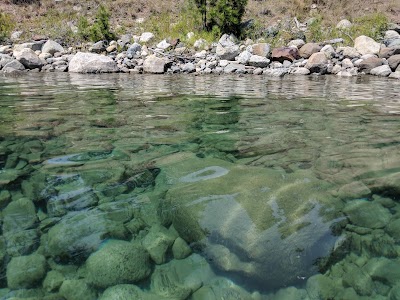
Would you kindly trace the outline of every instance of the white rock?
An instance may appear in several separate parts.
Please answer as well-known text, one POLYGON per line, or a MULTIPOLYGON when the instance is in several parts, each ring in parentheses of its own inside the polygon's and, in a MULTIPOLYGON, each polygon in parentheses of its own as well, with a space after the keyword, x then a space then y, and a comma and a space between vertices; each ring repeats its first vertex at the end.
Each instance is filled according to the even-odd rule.
POLYGON ((238 63, 244 64, 246 65, 249 61, 252 55, 252 53, 246 50, 242 52, 241 52, 237 58, 236 56, 236 59, 238 63))
POLYGON ((340 65, 336 64, 331 71, 332 74, 337 74, 341 71, 342 67, 340 65))
POLYGON ((342 62, 342 66, 344 69, 353 68, 354 66, 351 60, 347 58, 345 58, 342 62))
POLYGON ((74 56, 69 63, 69 72, 80 73, 106 73, 117 72, 118 68, 116 62, 110 57, 98 54, 78 52, 74 56))
POLYGON ((400 34, 396 31, 393 30, 389 30, 385 32, 385 34, 384 38, 387 39, 395 39, 400 38, 400 34))
POLYGON ((207 41, 203 39, 199 39, 195 41, 193 46, 194 46, 195 49, 202 49, 206 46, 207 42, 207 41))
POLYGON ((338 47, 337 50, 338 53, 343 53, 341 54, 345 57, 352 58, 360 57, 360 54, 355 48, 351 47, 338 47))
POLYGON ((270 60, 263 56, 256 55, 252 55, 250 58, 249 62, 248 62, 250 66, 262 68, 264 68, 268 66, 270 62, 270 60))
POLYGON ((400 79, 400 72, 395 71, 397 72, 392 72, 389 76, 389 78, 400 79))
POLYGON ((152 40, 153 38, 154 40, 154 34, 150 32, 144 32, 140 37, 139 42, 146 43, 152 40))
POLYGON ((337 23, 336 28, 341 29, 347 29, 351 28, 352 24, 349 20, 345 19, 342 20, 337 23))
POLYGON ((229 61, 227 60, 220 60, 219 62, 219 66, 223 68, 227 66, 229 63, 229 61))
POLYGON ((235 59, 235 57, 239 55, 240 51, 239 46, 237 45, 230 46, 228 47, 224 47, 220 44, 218 44, 216 49, 216 53, 220 58, 221 59, 225 60, 229 60, 231 61, 235 59))
POLYGON ((237 39, 233 34, 229 35, 228 34, 224 34, 220 39, 218 43, 219 44, 223 47, 231 47, 237 44, 237 39))
POLYGON ((351 73, 345 70, 339 72, 335 75, 342 77, 352 77, 351 73))
POLYGON ((163 40, 159 43, 158 43, 156 47, 159 49, 165 50, 171 47, 171 45, 172 44, 168 43, 165 39, 163 40))
POLYGON ((48 53, 52 55, 57 52, 64 52, 64 48, 58 43, 52 40, 48 40, 42 47, 42 53, 48 53))
POLYGON ((389 66, 387 65, 381 65, 383 66, 376 67, 372 69, 371 68, 370 74, 373 75, 386 77, 390 75, 392 72, 389 66))
POLYGON ((166 65, 167 61, 162 58, 158 58, 158 57, 154 55, 149 55, 144 62, 143 66, 144 72, 149 73, 157 74, 161 74, 165 72, 166 65))
POLYGON ((369 37, 363 35, 358 37, 355 40, 354 48, 362 55, 369 54, 378 54, 381 48, 381 44, 376 42, 376 41, 369 37))
POLYGON ((205 50, 203 50, 199 52, 194 55, 196 58, 200 58, 205 59, 207 55, 207 51, 205 50))
POLYGON ((297 40, 292 40, 287 44, 289 48, 290 47, 293 46, 299 49, 303 46, 305 45, 305 41, 301 39, 295 39, 297 40))
POLYGON ((310 70, 304 67, 296 67, 298 68, 294 68, 289 71, 290 74, 299 75, 306 75, 310 74, 310 70))

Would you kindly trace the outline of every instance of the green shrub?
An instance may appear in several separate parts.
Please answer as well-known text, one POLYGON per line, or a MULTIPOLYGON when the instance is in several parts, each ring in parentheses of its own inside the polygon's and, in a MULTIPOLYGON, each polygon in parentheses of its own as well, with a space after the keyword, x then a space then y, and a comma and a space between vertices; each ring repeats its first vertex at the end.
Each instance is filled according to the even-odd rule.
POLYGON ((108 10, 102 5, 100 5, 98 10, 96 14, 96 19, 92 25, 89 24, 89 22, 85 17, 81 17, 78 22, 78 32, 79 36, 85 40, 90 40, 96 42, 101 40, 105 40, 109 41, 110 40, 115 39, 115 34, 111 31, 109 22, 110 14, 108 10))
POLYGON ((375 14, 366 15, 358 18, 353 21, 353 25, 350 30, 350 34, 353 38, 361 35, 365 35, 377 40, 381 39, 383 37, 384 33, 388 28, 388 20, 386 16, 382 13, 373 13, 375 14))
POLYGON ((14 26, 14 24, 9 16, 3 13, 0 13, 0 42, 2 41, 9 36, 10 33, 14 26))

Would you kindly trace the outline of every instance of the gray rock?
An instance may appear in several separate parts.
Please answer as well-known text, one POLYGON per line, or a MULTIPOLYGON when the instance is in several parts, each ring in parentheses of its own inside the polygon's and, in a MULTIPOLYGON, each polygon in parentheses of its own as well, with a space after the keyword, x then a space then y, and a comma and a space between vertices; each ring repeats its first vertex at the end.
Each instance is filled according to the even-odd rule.
POLYGON ((395 38, 397 39, 391 39, 389 43, 388 42, 387 47, 392 48, 396 48, 400 47, 400 38, 395 38))
POLYGON ((166 50, 171 47, 171 44, 166 41, 166 39, 162 40, 162 41, 158 43, 156 47, 159 49, 166 50))
POLYGON ((149 232, 143 240, 142 244, 149 254, 153 261, 157 264, 161 264, 165 263, 166 259, 166 254, 167 250, 171 247, 174 242, 175 237, 163 226, 156 225, 152 226, 149 232))
POLYGON ((352 224, 359 226, 373 229, 382 228, 386 226, 389 222, 391 218, 391 213, 385 208, 378 203, 365 200, 354 200, 349 202, 348 202, 343 211, 347 216, 352 224))
POLYGON ((144 62, 143 67, 144 72, 149 73, 158 74, 164 74, 167 68, 167 61, 163 58, 158 58, 158 57, 154 55, 151 55, 147 57, 144 62))
POLYGON ((137 43, 133 43, 127 50, 127 54, 128 58, 134 58, 138 51, 140 53, 142 49, 141 45, 137 43))
POLYGON ((40 68, 43 66, 43 62, 33 50, 28 48, 25 48, 20 51, 16 53, 15 54, 16 59, 20 61, 27 69, 31 69, 40 68))
POLYGON ((236 63, 229 63, 224 69, 224 73, 228 73, 227 74, 236 72, 238 73, 242 73, 246 72, 246 69, 244 65, 236 63))
POLYGON ((154 34, 150 32, 145 32, 143 33, 142 33, 139 39, 139 42, 143 43, 147 43, 154 39, 154 34))
POLYGON ((256 55, 252 55, 247 63, 251 66, 262 68, 264 68, 268 66, 270 62, 271 61, 267 58, 263 56, 256 55))
POLYGON ((106 44, 104 41, 99 41, 95 43, 90 47, 90 51, 96 53, 100 53, 106 50, 107 45, 106 44))
POLYGON ((349 58, 345 58, 341 63, 343 69, 347 69, 355 67, 354 66, 352 62, 349 58))
POLYGON ((33 254, 28 256, 21 256, 12 258, 7 266, 7 270, 6 274, 8 287, 12 289, 31 288, 35 287, 42 280, 46 273, 46 260, 44 256, 37 254, 33 254))
POLYGON ((227 47, 231 47, 236 45, 237 43, 237 38, 232 34, 225 34, 223 35, 222 35, 218 42, 221 46, 225 48, 227 47))
POLYGON ((377 67, 383 65, 383 63, 382 59, 375 57, 369 57, 369 58, 362 60, 358 65, 360 72, 364 72, 368 74, 369 74, 372 69, 377 67))
POLYGON ((305 45, 305 41, 301 39, 295 39, 297 40, 292 40, 286 45, 289 47, 293 46, 299 49, 303 46, 305 45))
POLYGON ((78 73, 108 73, 117 72, 118 68, 116 62, 112 58, 102 55, 91 53, 85 53, 79 52, 70 60, 68 68, 69 72, 78 73))
POLYGON ((65 280, 62 284, 59 291, 60 295, 64 297, 67 300, 96 300, 97 296, 95 290, 91 287, 83 280, 65 280))
POLYGON ((393 39, 400 38, 400 34, 397 31, 393 30, 389 30, 385 32, 384 39, 393 39))
POLYGON ((320 52, 321 52, 325 53, 328 58, 333 58, 336 54, 335 50, 334 49, 331 45, 325 45, 325 46, 321 48, 320 52))
POLYGON ((195 71, 195 67, 193 63, 189 62, 189 63, 184 64, 182 68, 182 71, 186 73, 191 73, 195 71))
POLYGON ((248 64, 249 61, 252 55, 253 54, 246 50, 242 52, 241 52, 237 58, 236 59, 237 62, 241 64, 245 64, 244 65, 248 64))
POLYGON ((357 58, 361 56, 359 52, 355 48, 351 47, 338 47, 336 52, 342 55, 346 58, 351 58, 349 59, 357 58))
POLYGON ((130 43, 133 37, 132 34, 125 34, 120 37, 120 38, 117 42, 117 43, 119 46, 119 47, 123 48, 129 43, 130 43))
POLYGON ((13 32, 12 32, 10 37, 12 41, 18 41, 23 33, 23 31, 15 31, 13 32))
POLYGON ((361 55, 370 54, 378 54, 381 48, 381 44, 376 42, 376 41, 369 37, 363 35, 356 38, 354 43, 354 47, 361 55))
POLYGON ((11 56, 4 54, 0 54, 0 69, 1 69, 8 63, 14 60, 11 56))
POLYGON ((387 65, 383 65, 381 66, 376 67, 372 69, 371 68, 370 74, 373 75, 385 77, 389 76, 392 72, 391 68, 387 65))
POLYGON ((300 75, 306 75, 310 74, 310 70, 304 67, 295 67, 297 68, 290 69, 289 74, 300 75))
POLYGON ((263 69, 261 68, 255 68, 257 69, 253 70, 253 75, 262 75, 263 73, 263 69))
POLYGON ((203 49, 207 44, 207 41, 203 39, 199 39, 195 41, 193 47, 197 50, 203 49))
POLYGON ((58 43, 52 40, 48 40, 42 47, 42 53, 48 53, 52 55, 57 52, 64 52, 64 48, 58 43))
POLYGON ((151 270, 150 266, 148 253, 141 247, 130 242, 115 240, 109 240, 97 251, 90 255, 85 264, 87 272, 87 280, 96 286, 106 288, 118 284, 137 282, 146 278, 150 275, 151 270))
POLYGON ((26 69, 25 68, 24 65, 17 60, 11 60, 11 61, 4 65, 4 69, 9 68, 16 70, 22 71, 26 69))
POLYGON ((346 19, 342 19, 344 20, 339 21, 336 26, 337 29, 350 29, 352 27, 352 23, 348 20, 346 19))
POLYGON ((400 70, 398 73, 397 71, 392 73, 389 75, 389 78, 398 79, 400 79, 400 70))
POLYGON ((240 51, 240 49, 238 45, 234 45, 226 47, 224 47, 220 44, 218 44, 216 49, 216 53, 222 61, 223 60, 227 60, 232 61, 236 58, 235 57, 239 55, 240 51))
POLYGON ((270 76, 277 77, 282 77, 286 74, 288 74, 289 70, 288 68, 279 68, 277 69, 265 69, 263 72, 263 74, 270 76))
POLYGON ((327 68, 328 60, 325 54, 326 53, 318 52, 311 55, 306 64, 305 67, 310 70, 311 73, 317 73, 324 74, 327 72, 327 68))
POLYGON ((251 46, 252 52, 252 54, 268 58, 270 55, 271 48, 269 44, 265 43, 259 43, 251 46))
POLYGON ((387 61, 390 68, 394 71, 396 70, 396 69, 400 64, 400 54, 396 54, 398 55, 394 55, 390 57, 389 57, 387 61))

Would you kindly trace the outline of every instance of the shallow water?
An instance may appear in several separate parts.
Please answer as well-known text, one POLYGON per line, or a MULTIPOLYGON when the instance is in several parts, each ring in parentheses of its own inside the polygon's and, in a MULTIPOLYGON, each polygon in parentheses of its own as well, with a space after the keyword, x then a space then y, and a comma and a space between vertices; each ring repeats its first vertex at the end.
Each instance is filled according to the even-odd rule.
POLYGON ((246 76, 138 76, 116 75, 36 74, 32 76, 0 77, 0 198, 2 233, 0 242, 1 278, 0 300, 15 297, 41 299, 123 299, 129 295, 146 299, 395 299, 400 293, 400 134, 400 85, 397 81, 365 76, 357 78, 344 79, 333 77, 287 77, 280 79, 246 76))

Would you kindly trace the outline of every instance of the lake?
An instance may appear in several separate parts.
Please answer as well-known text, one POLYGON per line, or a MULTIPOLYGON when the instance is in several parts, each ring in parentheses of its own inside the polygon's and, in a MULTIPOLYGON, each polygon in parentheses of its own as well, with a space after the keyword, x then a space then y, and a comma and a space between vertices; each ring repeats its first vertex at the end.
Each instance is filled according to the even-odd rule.
POLYGON ((218 76, 88 75, 53 73, 0 78, 0 206, 1 210, 0 269, 0 298, 59 299, 194 299, 397 299, 400 295, 400 84, 395 80, 365 76, 347 79, 328 76, 269 78, 261 76, 218 76))

